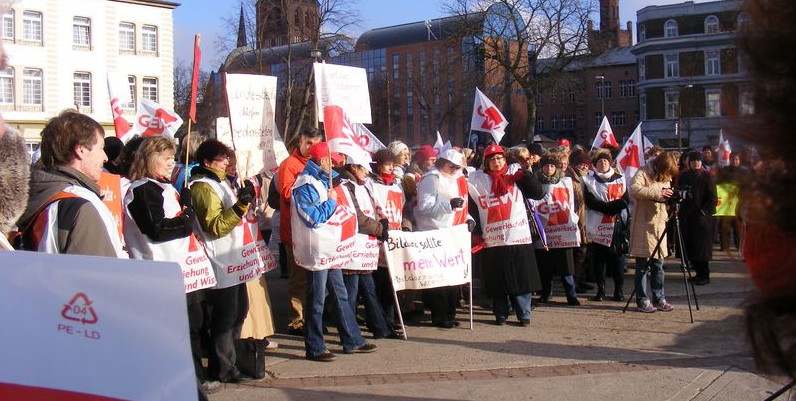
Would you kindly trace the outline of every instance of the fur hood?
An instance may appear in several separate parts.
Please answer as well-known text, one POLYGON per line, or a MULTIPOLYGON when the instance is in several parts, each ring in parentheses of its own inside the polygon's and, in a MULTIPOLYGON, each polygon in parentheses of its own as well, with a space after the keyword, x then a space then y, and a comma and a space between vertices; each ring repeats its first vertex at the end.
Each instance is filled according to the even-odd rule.
POLYGON ((24 139, 14 130, 7 127, 4 135, 0 139, 0 231, 4 235, 14 228, 18 219, 25 209, 28 198, 28 185, 30 166, 30 159, 24 139))
POLYGON ((57 166, 53 169, 49 170, 45 170, 34 166, 30 173, 30 198, 28 202, 27 208, 22 216, 19 220, 19 224, 23 225, 53 196, 65 188, 74 185, 85 187, 100 196, 100 187, 88 177, 73 168, 66 166, 57 166))

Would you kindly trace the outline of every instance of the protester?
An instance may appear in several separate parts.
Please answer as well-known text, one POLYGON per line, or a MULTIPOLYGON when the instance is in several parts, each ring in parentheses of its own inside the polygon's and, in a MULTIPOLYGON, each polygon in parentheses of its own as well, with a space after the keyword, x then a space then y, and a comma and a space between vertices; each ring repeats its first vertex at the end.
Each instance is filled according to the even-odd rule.
POLYGON ((535 172, 539 169, 540 165, 539 164, 541 157, 547 153, 543 146, 539 143, 532 143, 526 146, 529 151, 531 159, 531 170, 535 172))
POLYGON ((666 299, 664 288, 664 259, 668 254, 667 239, 665 235, 657 248, 656 245, 666 229, 668 217, 665 203, 674 193, 671 187, 671 180, 677 173, 677 161, 671 153, 665 152, 652 159, 649 164, 634 175, 630 190, 630 196, 634 199, 632 213, 629 256, 636 258, 635 281, 637 306, 639 311, 647 313, 658 311, 670 312, 673 308, 666 299), (648 286, 646 276, 648 271, 650 277, 648 286))
POLYGON ((291 312, 288 328, 289 333, 297 335, 304 335, 304 302, 307 290, 305 272, 296 265, 293 250, 291 223, 291 213, 292 191, 294 183, 303 170, 309 156, 309 147, 321 141, 321 135, 316 129, 306 129, 297 137, 295 147, 290 156, 281 163, 276 174, 280 204, 280 238, 284 246, 288 268, 291 312))
POLYGON ((677 188, 683 195, 683 199, 680 209, 681 230, 685 254, 696 272, 694 279, 694 285, 705 285, 710 283, 710 275, 709 262, 712 258, 714 216, 716 209, 717 198, 715 185, 712 175, 702 166, 702 153, 694 151, 688 155, 688 161, 689 169, 681 173, 677 180, 677 188))
MULTIPOLYGON (((467 212, 467 181, 461 172, 463 165, 463 155, 455 149, 449 149, 438 159, 432 155, 434 149, 419 151, 421 164, 427 163, 428 159, 433 159, 433 165, 423 176, 417 188, 418 198, 414 213, 415 221, 415 231, 424 231, 450 227, 466 223, 470 232, 476 224, 467 212)), ((443 328, 452 328, 459 325, 456 319, 456 311, 459 289, 457 285, 423 290, 423 299, 431 311, 433 325, 443 328)))
POLYGON ((713 169, 715 161, 715 154, 713 149, 710 145, 706 145, 702 147, 701 155, 702 168, 708 171, 710 171, 713 169))
POLYGON ((741 231, 742 224, 739 214, 739 185, 746 180, 747 171, 745 167, 741 166, 741 158, 738 152, 733 152, 730 158, 730 165, 718 168, 716 176, 717 202, 716 216, 719 221, 719 229, 720 249, 723 251, 730 251, 730 238, 732 238, 733 244, 736 250, 740 252, 742 248, 741 243, 742 234, 741 231))
POLYGON ((348 297, 348 303, 351 307, 352 311, 356 316, 358 301, 360 297, 364 300, 366 324, 375 338, 396 337, 391 324, 387 322, 387 317, 376 294, 376 289, 372 273, 378 265, 380 243, 386 240, 389 232, 389 219, 378 214, 374 203, 369 175, 370 171, 369 160, 359 159, 347 154, 345 167, 340 175, 344 179, 343 184, 352 196, 353 206, 356 211, 358 230, 356 246, 359 255, 354 258, 351 269, 343 269, 343 277, 348 297))
POLYGON ((587 221, 586 228, 587 235, 591 240, 590 247, 597 284, 597 291, 593 301, 603 301, 605 297, 605 281, 606 271, 613 278, 614 286, 613 301, 621 301, 625 300, 623 288, 624 278, 624 266, 621 262, 621 256, 627 249, 617 249, 618 243, 627 231, 629 194, 626 189, 625 178, 611 167, 612 158, 609 152, 605 150, 599 150, 592 157, 593 171, 584 178, 584 196, 587 209, 586 216, 587 221))
MULTIPOLYGON (((216 140, 207 140, 200 145, 196 152, 196 158, 200 164, 192 169, 190 175, 190 191, 199 228, 199 233, 218 277, 225 272, 228 265, 238 264, 238 258, 244 243, 242 220, 255 196, 254 186, 249 182, 235 194, 225 178, 229 160, 230 148, 216 140)), ((210 333, 213 344, 210 354, 208 366, 209 378, 228 383, 239 383, 252 379, 241 374, 235 365, 236 355, 234 340, 240 338, 241 328, 249 307, 245 282, 225 287, 218 287, 208 291, 207 296, 208 303, 212 306, 210 333)))
POLYGON ((350 196, 344 188, 334 189, 331 182, 338 174, 332 170, 333 159, 338 156, 331 153, 326 142, 317 142, 307 149, 309 157, 304 168, 293 187, 291 217, 293 221, 292 233, 296 263, 305 270, 307 294, 304 306, 305 348, 307 360, 326 362, 334 360, 336 356, 327 349, 323 336, 323 315, 327 290, 333 301, 337 319, 338 331, 344 352, 348 354, 374 352, 377 347, 363 339, 354 314, 350 306, 341 270, 324 266, 324 259, 330 255, 320 256, 325 238, 342 238, 342 226, 352 219, 356 223, 355 213, 349 203, 350 196), (354 216, 339 224, 326 224, 339 209, 341 215, 354 216))
MULTIPOLYGON (((180 195, 170 183, 170 177, 174 167, 175 147, 169 139, 161 136, 146 137, 137 152, 130 170, 131 187, 124 199, 125 214, 124 235, 126 245, 132 258, 150 260, 176 262, 182 266, 190 253, 195 217, 191 203, 190 192, 186 190, 180 195)), ((205 297, 205 291, 199 290, 186 293, 186 298, 191 350, 195 372, 203 390, 210 393, 220 390, 220 382, 208 379, 202 361, 201 331, 204 319, 202 303, 205 297)), ((192 267, 198 270, 203 268, 212 269, 202 247, 192 254, 192 267)))
POLYGON ((579 247, 580 234, 577 223, 578 218, 574 206, 574 191, 571 179, 560 169, 561 163, 561 157, 553 154, 548 154, 541 158, 539 170, 534 173, 537 180, 542 183, 544 190, 544 196, 539 200, 533 200, 534 207, 539 210, 548 242, 547 247, 542 240, 535 242, 536 252, 536 261, 539 270, 542 287, 541 293, 537 303, 547 304, 552 296, 552 281, 554 275, 560 275, 567 299, 567 304, 571 306, 580 306, 574 280, 574 270, 573 249, 579 247), (550 241, 554 232, 559 239, 555 241, 550 241))
POLYGON ((180 192, 185 186, 186 182, 190 180, 190 171, 200 163, 196 160, 196 151, 201 144, 208 139, 207 135, 200 131, 193 131, 189 138, 183 137, 176 155, 179 162, 176 164, 171 176, 171 180, 176 189, 180 192), (188 179, 186 181, 186 173, 188 179))
POLYGON ((104 171, 113 174, 118 175, 122 175, 121 164, 121 154, 124 144, 120 139, 114 136, 104 138, 104 148, 108 161, 103 164, 104 171))
POLYGON ((469 181, 469 194, 476 206, 472 211, 477 217, 484 242, 481 258, 484 268, 482 272, 484 286, 488 297, 492 299, 493 311, 496 325, 504 325, 512 307, 521 326, 530 326, 531 314, 532 292, 539 290, 541 286, 525 202, 526 198, 541 199, 544 194, 544 188, 529 170, 523 169, 517 164, 507 165, 504 149, 498 145, 490 145, 485 149, 483 170, 473 172, 469 181))
POLYGON ((107 159, 104 150, 103 130, 101 125, 89 117, 72 110, 67 110, 49 120, 42 132, 42 155, 38 165, 31 170, 30 198, 25 212, 18 223, 23 228, 24 249, 50 253, 63 253, 127 258, 114 218, 106 205, 102 203, 98 184, 104 163, 107 159))
POLYGON ((591 171, 591 161, 587 153, 580 147, 576 145, 570 153, 568 167, 565 174, 572 180, 575 197, 575 207, 578 218, 578 227, 581 233, 580 240, 581 246, 573 250, 574 276, 576 287, 576 293, 581 294, 594 289, 594 286, 587 281, 590 280, 594 281, 589 250, 589 245, 590 241, 586 234, 586 205, 584 197, 583 180, 591 171))
POLYGON ((387 148, 393 156, 394 169, 393 173, 400 181, 409 169, 411 158, 411 151, 407 145, 400 141, 394 141, 389 144, 387 148))

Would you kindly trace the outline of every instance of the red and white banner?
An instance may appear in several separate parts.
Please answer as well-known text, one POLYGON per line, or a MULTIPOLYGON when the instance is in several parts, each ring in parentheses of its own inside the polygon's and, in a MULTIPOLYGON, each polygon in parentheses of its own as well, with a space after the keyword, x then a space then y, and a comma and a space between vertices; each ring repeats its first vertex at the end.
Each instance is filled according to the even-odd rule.
POLYGON ((645 166, 646 162, 644 155, 644 139, 641 130, 641 124, 640 122, 631 136, 625 144, 620 152, 617 156, 617 164, 625 178, 628 188, 632 183, 633 177, 638 170, 645 166))
MULTIPOLYGON (((308 227, 300 217, 296 202, 291 202, 291 222, 293 241, 293 250, 296 264, 308 270, 313 271, 350 268, 356 244, 355 236, 358 230, 356 212, 348 190, 343 186, 337 186, 332 189, 337 192, 338 198, 334 213, 327 221, 313 228, 308 227)), ((318 193, 320 203, 328 200, 328 191, 325 186, 318 181, 301 174, 294 185, 294 189, 306 184, 313 185, 318 193)))
POLYGON ((717 152, 717 162, 720 167, 729 166, 730 162, 731 153, 732 153, 731 147, 729 141, 723 138, 723 131, 720 131, 719 145, 717 152))
MULTIPOLYGON (((492 180, 483 170, 477 170, 469 175, 469 196, 475 200, 479 210, 479 216, 483 234, 483 238, 486 247, 526 244, 532 244, 532 240, 523 195, 516 185, 512 185, 507 193, 502 196, 497 196, 491 192, 492 180)), ((517 164, 512 164, 506 174, 510 175, 519 170, 517 164)))
POLYGON ((390 230, 400 230, 403 217, 403 211, 405 200, 404 194, 400 185, 387 185, 371 182, 371 192, 373 196, 377 215, 379 218, 388 218, 390 230))
POLYGON ((107 73, 107 82, 113 121, 116 137, 122 139, 130 130, 130 124, 123 116, 122 104, 132 103, 130 86, 126 75, 119 73, 107 73))
MULTIPOLYGON (((355 238, 356 243, 352 255, 352 262, 347 268, 353 270, 376 270, 379 257, 379 253, 380 246, 378 241, 375 237, 360 233, 356 233, 355 238)), ((360 210, 364 215, 373 219, 378 220, 377 213, 372 200, 370 192, 366 185, 362 185, 354 184, 354 192, 353 197, 357 200, 360 210)), ((344 203, 348 199, 343 199, 344 203)))
POLYGON ((492 136, 496 143, 500 144, 500 141, 505 134, 505 130, 508 125, 508 122, 499 110, 486 95, 481 92, 480 89, 476 88, 471 123, 471 129, 480 131, 489 132, 492 136))
MULTIPOLYGON (((594 210, 586 208, 586 237, 591 241, 605 246, 610 247, 612 240, 614 229, 616 216, 609 216, 594 210)), ((587 190, 598 199, 604 202, 608 202, 622 198, 626 191, 626 182, 622 176, 617 179, 609 182, 600 182, 594 178, 595 173, 592 171, 583 181, 585 186, 584 190, 587 190)))
POLYGON ((535 207, 543 224, 549 248, 570 248, 580 246, 580 234, 578 226, 579 220, 574 208, 574 193, 571 178, 565 176, 556 184, 543 184, 546 192, 543 198, 539 200, 531 200, 535 207))
POLYGON ((126 135, 120 139, 125 142, 137 135, 145 137, 161 135, 173 139, 175 134, 184 121, 173 111, 169 111, 163 108, 157 103, 149 99, 142 98, 139 104, 137 115, 133 125, 126 135))
POLYGON ((592 149, 597 149, 610 146, 611 147, 616 148, 619 146, 612 129, 606 116, 603 116, 602 121, 592 145, 592 149))
POLYGON ((362 68, 322 63, 313 63, 315 82, 316 105, 320 122, 325 122, 326 116, 324 110, 328 105, 344 105, 351 121, 357 123, 368 124, 372 123, 370 99, 366 70, 362 68))
POLYGON ((197 385, 189 341, 185 298, 181 270, 176 263, 148 262, 101 257, 25 252, 0 252, 0 303, 11 307, 0 308, 0 320, 6 328, 0 334, 0 354, 5 362, 0 365, 0 400, 88 400, 197 401, 197 385))
POLYGON ((387 147, 362 123, 353 123, 354 134, 356 138, 356 142, 366 151, 372 155, 374 155, 379 150, 387 147))
POLYGON ((324 129, 327 141, 330 151, 341 153, 350 156, 357 160, 367 160, 369 164, 371 157, 370 153, 363 147, 347 114, 341 106, 333 105, 329 105, 323 108, 324 120, 324 129))
POLYGON ((471 282, 472 257, 470 247, 471 242, 469 233, 466 225, 458 225, 452 227, 434 230, 414 232, 390 231, 388 240, 382 245, 387 261, 393 286, 396 291, 408 289, 423 289, 465 284, 471 282))

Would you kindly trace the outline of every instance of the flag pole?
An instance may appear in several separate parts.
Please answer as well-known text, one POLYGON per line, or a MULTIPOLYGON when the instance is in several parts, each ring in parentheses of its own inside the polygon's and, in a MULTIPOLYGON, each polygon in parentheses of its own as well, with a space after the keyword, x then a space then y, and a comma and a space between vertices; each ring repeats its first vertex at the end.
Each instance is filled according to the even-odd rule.
POLYGON ((198 88, 199 70, 201 55, 200 44, 201 36, 198 32, 196 35, 195 33, 194 53, 192 74, 188 124, 186 136, 184 137, 185 153, 184 165, 185 171, 184 188, 188 188, 188 168, 190 161, 190 144, 192 123, 196 117, 196 101, 198 88))

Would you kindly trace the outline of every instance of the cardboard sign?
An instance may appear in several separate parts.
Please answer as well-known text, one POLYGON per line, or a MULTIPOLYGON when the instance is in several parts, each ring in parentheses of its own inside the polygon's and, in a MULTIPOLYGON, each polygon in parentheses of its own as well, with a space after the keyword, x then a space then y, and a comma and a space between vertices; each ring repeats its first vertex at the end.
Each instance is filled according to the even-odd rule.
POLYGON ((408 289, 422 289, 465 284, 471 282, 471 269, 472 263, 470 246, 471 242, 469 233, 466 225, 460 224, 449 228, 417 232, 390 231, 388 240, 384 242, 382 246, 385 253, 393 286, 396 291, 408 289))
POLYGON ((354 123, 370 124, 372 120, 371 113, 370 96, 366 74, 366 70, 362 68, 320 63, 314 63, 314 67, 317 114, 320 122, 324 122, 324 107, 331 105, 344 106, 349 119, 354 123))
POLYGON ((0 302, 14 307, 0 308, 0 318, 7 329, 0 332, 0 353, 6 363, 0 364, 0 400, 97 400, 184 401, 197 399, 197 387, 189 341, 185 295, 180 267, 175 263, 171 263, 71 255, 57 255, 29 252, 0 252, 0 302))

